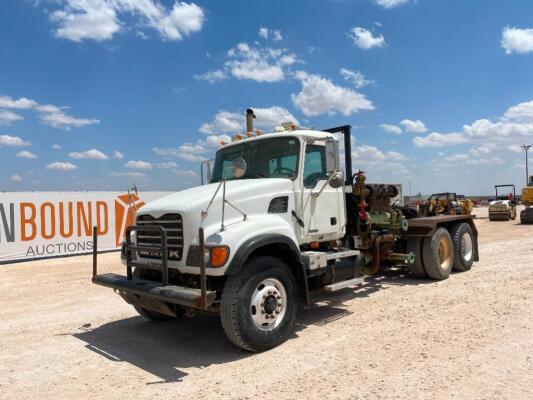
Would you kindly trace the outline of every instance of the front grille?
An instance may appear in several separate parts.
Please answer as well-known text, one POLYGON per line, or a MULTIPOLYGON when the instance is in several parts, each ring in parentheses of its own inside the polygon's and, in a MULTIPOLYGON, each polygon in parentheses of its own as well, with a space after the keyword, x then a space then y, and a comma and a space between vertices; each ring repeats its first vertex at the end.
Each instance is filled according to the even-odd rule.
MULTIPOLYGON (((168 260, 180 261, 183 253, 183 224, 181 214, 165 214, 159 218, 155 218, 150 215, 141 215, 137 217, 136 223, 138 227, 137 234, 137 245, 141 247, 144 246, 161 246, 161 240, 160 233, 150 230, 143 230, 142 226, 160 226, 166 229, 167 237, 168 260)), ((146 258, 161 258, 160 252, 147 250, 147 251, 139 250, 139 256, 146 258)))

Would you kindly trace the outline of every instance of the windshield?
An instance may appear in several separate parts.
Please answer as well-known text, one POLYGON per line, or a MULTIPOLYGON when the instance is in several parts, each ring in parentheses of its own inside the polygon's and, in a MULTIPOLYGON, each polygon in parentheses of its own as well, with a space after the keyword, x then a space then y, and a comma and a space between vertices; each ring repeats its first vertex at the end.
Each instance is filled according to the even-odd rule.
POLYGON ((211 182, 217 182, 223 179, 227 180, 253 178, 293 178, 297 176, 298 170, 299 148, 300 150, 299 140, 293 137, 281 137, 265 139, 255 140, 223 148, 217 152, 214 167, 213 176, 211 182), (246 173, 240 178, 233 177, 233 161, 237 158, 243 158, 246 162, 246 173))

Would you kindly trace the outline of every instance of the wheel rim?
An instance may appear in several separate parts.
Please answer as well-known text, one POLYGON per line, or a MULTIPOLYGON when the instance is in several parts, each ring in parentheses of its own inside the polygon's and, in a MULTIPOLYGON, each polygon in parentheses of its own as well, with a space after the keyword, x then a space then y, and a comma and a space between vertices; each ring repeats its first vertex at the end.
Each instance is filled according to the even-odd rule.
POLYGON ((450 241, 445 238, 442 238, 439 242, 438 253, 439 251, 439 259, 441 268, 446 269, 450 268, 452 264, 452 246, 450 241))
POLYGON ((473 253, 473 242, 471 236, 467 233, 465 233, 462 237, 461 243, 462 255, 463 259, 468 262, 472 259, 473 253))
POLYGON ((263 331, 270 331, 279 326, 283 319, 286 312, 287 302, 287 295, 284 287, 279 280, 273 278, 269 278, 262 281, 256 288, 251 296, 250 309, 253 321, 256 327, 263 331))

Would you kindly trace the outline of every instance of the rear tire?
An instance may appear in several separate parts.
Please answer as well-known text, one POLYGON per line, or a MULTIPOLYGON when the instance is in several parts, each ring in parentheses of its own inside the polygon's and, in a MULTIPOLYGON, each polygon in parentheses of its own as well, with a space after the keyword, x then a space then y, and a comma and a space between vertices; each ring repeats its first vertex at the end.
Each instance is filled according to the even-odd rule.
POLYGON ((464 272, 470 270, 473 264, 475 257, 475 238, 469 224, 465 223, 459 223, 452 226, 450 233, 453 243, 454 253, 453 270, 464 272))
POLYGON ((422 251, 425 270, 429 278, 437 280, 447 279, 452 269, 454 256, 453 243, 450 234, 446 229, 441 227, 437 229, 433 236, 424 238, 422 251))
POLYGON ((297 310, 296 285, 294 278, 288 266, 278 258, 267 256, 259 256, 249 259, 237 274, 229 276, 225 284, 221 301, 221 319, 224 330, 229 340, 239 347, 252 352, 263 351, 274 347, 287 340, 292 331, 297 310))
MULTIPOLYGON (((181 306, 177 305, 173 305, 175 309, 176 316, 174 317, 141 307, 137 306, 133 306, 139 315, 150 321, 156 322, 160 322, 178 318, 184 314, 185 310, 181 306)), ((133 276, 139 278, 145 279, 149 279, 152 271, 141 268, 136 268, 133 272, 133 276)))
POLYGON ((422 242, 423 238, 418 237, 416 238, 409 238, 407 242, 407 253, 413 252, 415 256, 415 260, 413 264, 408 264, 408 268, 410 275, 414 278, 419 279, 423 279, 427 278, 427 274, 424 268, 422 252, 422 242))

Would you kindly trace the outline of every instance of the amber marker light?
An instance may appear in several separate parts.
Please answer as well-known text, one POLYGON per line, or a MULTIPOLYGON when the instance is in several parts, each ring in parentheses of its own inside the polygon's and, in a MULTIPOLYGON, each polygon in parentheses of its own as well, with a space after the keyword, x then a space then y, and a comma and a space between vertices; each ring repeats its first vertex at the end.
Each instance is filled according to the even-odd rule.
POLYGON ((220 267, 224 265, 227 261, 229 256, 229 248, 225 246, 218 246, 216 247, 211 247, 210 250, 211 254, 210 261, 210 266, 213 267, 220 267))

